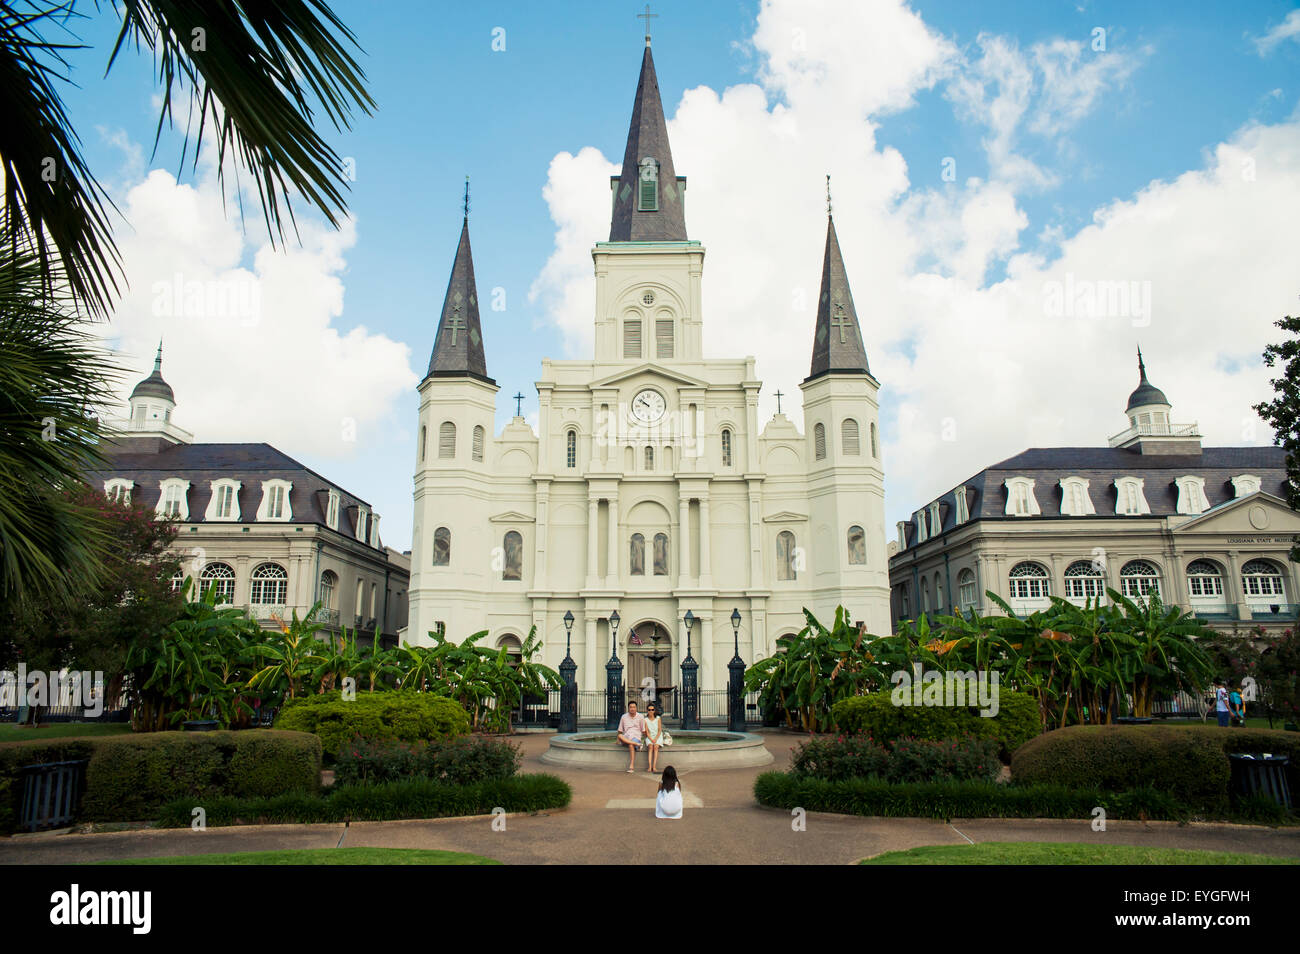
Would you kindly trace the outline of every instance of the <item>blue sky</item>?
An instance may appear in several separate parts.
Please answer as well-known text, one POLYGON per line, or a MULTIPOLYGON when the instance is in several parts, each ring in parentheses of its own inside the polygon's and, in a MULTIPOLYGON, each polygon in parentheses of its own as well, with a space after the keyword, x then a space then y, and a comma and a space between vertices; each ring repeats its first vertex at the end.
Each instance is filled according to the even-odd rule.
MULTIPOLYGON (((890 525, 980 467, 1035 443, 1098 443, 1135 380, 1124 356, 1141 336, 1153 377, 1219 443, 1265 442, 1268 433, 1239 427, 1264 378, 1256 360, 1268 325, 1297 291, 1288 255, 1260 265, 1240 306, 1256 316, 1248 333, 1186 341, 1184 331, 1222 324, 1222 304, 1192 321, 1184 312, 1123 333, 1083 332, 1101 367, 1095 423, 1068 393, 1045 424, 1036 358, 1060 353, 1056 335, 1012 354, 999 347, 1020 325, 996 303, 1031 265, 1037 282, 1058 262, 1078 262, 1099 210, 1131 202, 1142 219, 1150 185, 1205 171, 1207 182, 1183 181, 1171 208, 1189 217, 1178 233, 1218 220, 1213 240, 1230 249, 1259 231, 1255 219, 1214 219, 1215 150, 1258 128, 1244 149, 1285 182, 1262 207, 1282 214, 1296 193, 1296 162, 1286 143, 1296 124, 1300 42, 1282 35, 1263 50, 1256 40, 1289 21, 1295 3, 894 3, 844 4, 655 3, 654 53, 678 169, 691 183, 687 228, 711 250, 705 269, 708 353, 757 353, 766 392, 795 393, 811 339, 811 316, 779 316, 732 347, 746 326, 727 300, 707 297, 707 288, 744 284, 745 261, 798 285, 816 283, 823 223, 818 169, 836 172, 836 215, 873 369, 881 380, 890 525), (764 242, 765 264, 741 249, 748 215, 774 216, 747 202, 725 214, 713 199, 731 172, 746 176, 763 150, 711 140, 692 117, 715 108, 756 132, 777 110, 798 117, 801 163, 783 162, 764 172, 790 225, 764 242), (1002 369, 998 386, 978 408, 932 381, 949 368, 953 323, 986 322, 980 353, 955 352, 1002 369), (1006 128, 1005 149, 990 148, 1000 69, 1009 62, 1027 69, 1021 119, 1006 128), (1240 384, 1231 407, 1209 413, 1197 406, 1197 361, 1240 384), (807 33, 814 51, 791 66, 775 63, 772 38, 807 33), (703 95, 748 85, 762 92, 760 112, 723 98, 716 108, 703 95), (1009 399, 1031 409, 1012 426, 997 427, 1009 399), (961 423, 959 441, 939 436, 953 413, 961 423), (877 97, 868 86, 891 83, 893 71, 903 89, 877 97), (703 87, 694 109, 677 114, 685 92, 703 87), (941 179, 944 157, 955 159, 956 182, 941 179), (862 36, 861 44, 831 44, 836 32, 862 36), (771 340, 770 327, 789 329, 789 339, 771 340)), ((330 141, 357 165, 349 203, 356 234, 318 266, 341 289, 341 303, 292 329, 292 300, 263 316, 262 331, 283 326, 287 343, 327 327, 355 345, 383 340, 410 348, 407 367, 398 367, 400 348, 375 350, 392 368, 329 363, 250 333, 239 361, 214 369, 207 340, 190 322, 163 327, 128 300, 108 333, 142 371, 152 355, 144 343, 163 331, 180 420, 202 440, 267 440, 375 504, 389 545, 409 546, 416 395, 413 384, 390 394, 382 387, 425 370, 458 233, 464 175, 472 176, 471 228, 480 296, 504 288, 507 308, 482 312, 489 372, 499 383, 498 428, 508 421, 520 390, 526 415, 535 410, 540 356, 584 356, 582 330, 593 318, 556 303, 555 289, 590 281, 590 261, 557 251, 566 214, 598 227, 606 185, 579 153, 587 146, 620 161, 643 43, 640 4, 386 3, 339 2, 334 8, 358 37, 377 112, 330 141), (325 439, 295 418, 325 392, 356 394, 360 424, 355 442, 325 439), (269 378, 295 378, 326 366, 332 377, 262 402, 269 378), (231 385, 212 408, 215 374, 231 385), (494 29, 504 28, 505 51, 493 51, 494 29)), ((75 30, 93 49, 75 52, 66 104, 90 162, 123 210, 136 209, 128 276, 137 291, 178 265, 151 272, 148 204, 128 198, 150 170, 178 171, 180 133, 167 132, 151 162, 157 91, 149 57, 127 51, 104 79, 115 19, 89 7, 75 30)), ((1216 250, 1174 249, 1142 265, 1135 279, 1204 270, 1196 255, 1226 261, 1216 250)), ((251 208, 236 265, 255 272, 265 236, 259 210, 251 208)), ((1147 241, 1116 233, 1096 276, 1114 275, 1133 257, 1120 245, 1147 241)), ((203 189, 203 174, 185 168, 180 182, 203 189)), ((202 221, 194 229, 221 241, 219 223, 202 221)))

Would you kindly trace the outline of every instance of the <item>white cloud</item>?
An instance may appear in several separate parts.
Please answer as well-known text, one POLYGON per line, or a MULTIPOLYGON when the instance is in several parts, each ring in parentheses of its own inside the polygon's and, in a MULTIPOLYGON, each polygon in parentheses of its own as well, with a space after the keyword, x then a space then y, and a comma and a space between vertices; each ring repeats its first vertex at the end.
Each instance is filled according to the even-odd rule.
POLYGON ((197 184, 180 184, 166 171, 155 170, 131 188, 119 204, 129 225, 118 229, 117 241, 128 283, 110 323, 100 328, 133 370, 122 383, 121 400, 149 369, 160 336, 164 341, 164 376, 177 394, 176 422, 204 442, 269 442, 290 454, 340 458, 382 443, 391 410, 417 383, 407 346, 361 326, 343 327, 345 253, 356 241, 356 224, 348 219, 337 232, 309 217, 299 217, 301 245, 292 239, 279 249, 249 240, 235 215, 231 222, 210 171, 201 161, 197 184))
POLYGON ((1254 42, 1261 57, 1267 55, 1277 46, 1289 39, 1300 40, 1300 9, 1296 9, 1289 12, 1283 21, 1270 29, 1262 36, 1254 38, 1254 42))
MULTIPOLYGON (((806 5, 771 1, 762 6, 753 42, 763 85, 692 89, 668 108, 675 167, 689 178, 687 232, 708 246, 704 277, 704 347, 708 356, 756 355, 764 386, 760 419, 775 411, 775 389, 794 396, 808 368, 825 229, 820 200, 826 171, 834 174, 836 222, 873 371, 882 384, 881 407, 889 525, 975 472, 1030 446, 1101 445, 1124 426, 1123 407, 1136 381, 1134 347, 1141 342, 1152 378, 1171 398, 1177 420, 1198 420, 1211 444, 1264 443, 1269 434, 1249 408, 1267 395, 1267 377, 1258 356, 1294 295, 1290 224, 1300 218, 1300 121, 1245 128, 1206 156, 1204 167, 1107 204, 1078 233, 1054 232, 1055 260, 1021 250, 1026 238, 1043 232, 1017 204, 1022 193, 1059 184, 1057 175, 1018 155, 1018 140, 1027 135, 1059 142, 1082 117, 1107 107, 1147 51, 1093 53, 1075 42, 1047 41, 1023 51, 1005 37, 981 36, 975 59, 964 59, 901 4, 806 5), (900 153, 877 140, 876 115, 905 108, 921 90, 941 81, 958 117, 986 129, 992 175, 933 186, 938 171, 913 179, 900 153), (1047 283, 1124 282, 1150 289, 1150 314, 1091 318, 1050 318, 1045 302, 1047 283), (802 50, 791 45, 803 24, 849 22, 834 32, 805 28, 802 50), (1005 263, 1005 277, 989 285, 994 262, 1005 263)), ((533 287, 575 354, 590 354, 594 288, 589 247, 607 236, 611 163, 591 148, 555 157, 546 194, 557 229, 557 249, 533 287)), ((798 401, 786 399, 785 408, 801 423, 798 401)))

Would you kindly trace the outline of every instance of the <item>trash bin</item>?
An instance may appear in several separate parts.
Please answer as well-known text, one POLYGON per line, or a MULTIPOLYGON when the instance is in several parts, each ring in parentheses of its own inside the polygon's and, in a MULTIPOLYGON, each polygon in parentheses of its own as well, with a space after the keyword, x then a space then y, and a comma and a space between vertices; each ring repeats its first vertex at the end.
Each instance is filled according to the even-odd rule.
POLYGON ((85 769, 89 759, 23 766, 20 770, 23 792, 21 811, 21 827, 29 832, 62 827, 71 824, 75 817, 84 785, 85 769))
POLYGON ((1234 794, 1246 797, 1262 795, 1289 809, 1292 803, 1287 778, 1288 756, 1274 756, 1263 753, 1234 753, 1229 755, 1231 770, 1230 788, 1234 794))

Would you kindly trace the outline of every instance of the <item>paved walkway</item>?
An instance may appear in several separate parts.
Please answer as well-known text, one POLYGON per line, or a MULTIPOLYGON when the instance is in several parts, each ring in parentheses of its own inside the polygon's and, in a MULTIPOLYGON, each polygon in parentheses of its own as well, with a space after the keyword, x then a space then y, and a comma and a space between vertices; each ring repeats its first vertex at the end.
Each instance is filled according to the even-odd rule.
MULTIPOLYGON (((847 864, 879 853, 919 846, 989 841, 1061 841, 1246 852, 1300 858, 1300 829, 1271 830, 1248 826, 1111 821, 1105 834, 1091 831, 1090 820, 977 819, 947 823, 917 819, 886 819, 809 813, 804 831, 793 831, 789 813, 759 807, 752 798, 752 781, 761 769, 682 772, 688 806, 682 821, 655 820, 652 807, 658 776, 556 769, 538 761, 549 739, 548 735, 519 736, 525 753, 523 771, 549 771, 567 778, 575 793, 570 808, 557 812, 507 817, 505 831, 494 831, 489 818, 363 822, 350 825, 286 825, 77 835, 42 834, 0 838, 0 864, 77 863, 109 859, 239 851, 346 846, 432 848, 467 851, 516 864, 572 863, 727 864, 847 864)), ((798 737, 774 732, 764 736, 777 761, 770 768, 784 768, 798 737)))

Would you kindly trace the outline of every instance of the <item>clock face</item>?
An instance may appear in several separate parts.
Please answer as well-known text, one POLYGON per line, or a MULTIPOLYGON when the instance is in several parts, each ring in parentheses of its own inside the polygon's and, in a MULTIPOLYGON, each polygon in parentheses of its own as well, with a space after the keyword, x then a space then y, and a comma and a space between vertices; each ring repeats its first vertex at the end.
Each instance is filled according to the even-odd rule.
POLYGON ((653 423, 662 417, 666 409, 665 399, 657 391, 646 389, 639 392, 633 400, 631 407, 632 415, 639 421, 646 424, 653 423))

